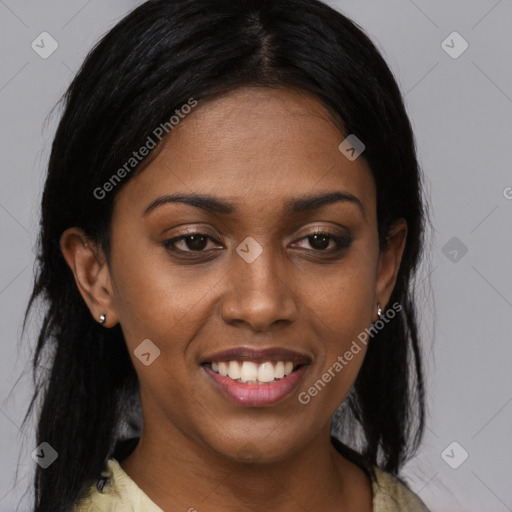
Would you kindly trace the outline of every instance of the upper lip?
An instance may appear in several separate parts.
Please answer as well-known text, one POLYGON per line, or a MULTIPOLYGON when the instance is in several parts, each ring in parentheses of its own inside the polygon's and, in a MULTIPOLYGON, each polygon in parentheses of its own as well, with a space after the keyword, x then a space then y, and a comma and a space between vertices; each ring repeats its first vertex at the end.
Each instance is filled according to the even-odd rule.
POLYGON ((203 358, 202 364, 206 363, 226 361, 253 361, 259 363, 270 361, 290 361, 296 364, 307 364, 311 362, 311 357, 296 351, 278 347, 261 349, 246 347, 239 347, 216 352, 203 358))

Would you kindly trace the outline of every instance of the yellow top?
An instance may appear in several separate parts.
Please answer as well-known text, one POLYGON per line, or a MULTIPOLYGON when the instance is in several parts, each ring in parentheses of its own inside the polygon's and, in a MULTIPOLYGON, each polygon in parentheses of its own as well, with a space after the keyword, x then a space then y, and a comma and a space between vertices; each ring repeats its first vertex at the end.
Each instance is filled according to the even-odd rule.
MULTIPOLYGON (((101 480, 100 484, 95 484, 90 487, 87 494, 74 508, 72 512, 163 512, 163 510, 151 501, 149 497, 145 494, 120 466, 118 461, 112 458, 108 460, 107 470, 101 474, 109 480, 101 480)), ((427 508, 417 495, 416 495, 392 475, 375 468, 376 480, 372 481, 373 501, 373 512, 430 512, 427 508)))

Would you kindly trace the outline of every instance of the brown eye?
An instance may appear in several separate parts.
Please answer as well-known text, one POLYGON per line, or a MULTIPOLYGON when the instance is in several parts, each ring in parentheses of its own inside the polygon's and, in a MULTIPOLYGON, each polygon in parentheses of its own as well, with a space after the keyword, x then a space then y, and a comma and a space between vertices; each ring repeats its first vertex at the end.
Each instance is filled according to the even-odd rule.
POLYGON ((207 247, 208 241, 215 241, 207 235, 200 233, 194 233, 173 238, 162 242, 162 245, 171 251, 178 252, 201 252, 207 247), (182 247, 177 247, 178 243, 182 247))
POLYGON ((206 246, 208 241, 208 237, 201 235, 191 235, 184 238, 183 240, 188 248, 193 251, 199 251, 203 250, 206 246))
POLYGON ((327 252, 334 252, 346 249, 351 245, 352 241, 351 237, 340 236, 329 232, 315 232, 301 239, 301 241, 307 240, 310 246, 314 251, 327 252), (333 243, 335 247, 332 247, 333 243), (331 247, 329 251, 329 246, 331 247))
POLYGON ((316 235, 311 235, 307 237, 310 244, 315 250, 323 250, 327 249, 330 244, 331 238, 329 235, 321 234, 314 234, 316 235))

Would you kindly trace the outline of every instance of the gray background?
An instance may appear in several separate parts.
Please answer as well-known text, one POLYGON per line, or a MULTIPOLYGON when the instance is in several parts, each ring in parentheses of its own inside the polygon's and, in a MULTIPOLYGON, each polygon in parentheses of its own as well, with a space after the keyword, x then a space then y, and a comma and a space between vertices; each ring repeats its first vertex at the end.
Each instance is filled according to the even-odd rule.
MULTIPOLYGON (((341 0, 329 3, 349 16, 368 32, 395 73, 405 97, 417 139, 419 158, 425 173, 435 229, 431 234, 431 255, 422 268, 422 324, 427 362, 429 412, 427 434, 417 457, 406 466, 404 474, 413 488, 435 512, 512 511, 512 379, 509 367, 512 359, 512 277, 510 251, 512 247, 512 176, 510 159, 512 102, 512 2, 508 0, 452 1, 402 0, 341 0), (458 36, 446 38, 456 30, 470 47, 455 59, 443 47, 456 56, 464 46, 458 36), (470 456, 457 470, 447 465, 460 463, 464 449, 470 456), (454 440, 456 445, 441 455, 454 440)), ((29 510, 27 491, 35 464, 29 455, 35 449, 31 427, 19 430, 32 388, 28 363, 34 341, 35 321, 29 326, 27 335, 20 339, 22 317, 32 283, 33 248, 38 226, 38 209, 43 177, 59 112, 45 124, 45 118, 65 90, 92 44, 140 1, 64 0, 0 0, 0 111, 2 131, 0 139, 0 305, 2 330, 0 368, 0 511, 12 511, 25 493, 20 510, 29 510), (49 32, 59 45, 57 52, 43 60, 30 46, 43 31, 49 32), (17 480, 14 473, 18 463, 20 469, 17 480)))

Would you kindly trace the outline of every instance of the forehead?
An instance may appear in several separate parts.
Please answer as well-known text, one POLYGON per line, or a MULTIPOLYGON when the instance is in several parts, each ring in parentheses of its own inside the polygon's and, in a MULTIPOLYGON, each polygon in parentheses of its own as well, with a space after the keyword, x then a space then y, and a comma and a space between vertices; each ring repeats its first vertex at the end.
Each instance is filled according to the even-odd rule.
POLYGON ((308 93, 294 89, 245 87, 213 100, 201 103, 174 127, 162 150, 146 169, 134 176, 118 194, 116 209, 125 207, 141 212, 157 196, 176 193, 199 193, 221 197, 240 204, 241 211, 255 207, 275 210, 289 199, 321 190, 341 190, 359 197, 371 215, 375 208, 375 191, 373 177, 365 160, 361 156, 352 162, 337 149, 345 137, 333 121, 329 112, 321 103, 308 93))

